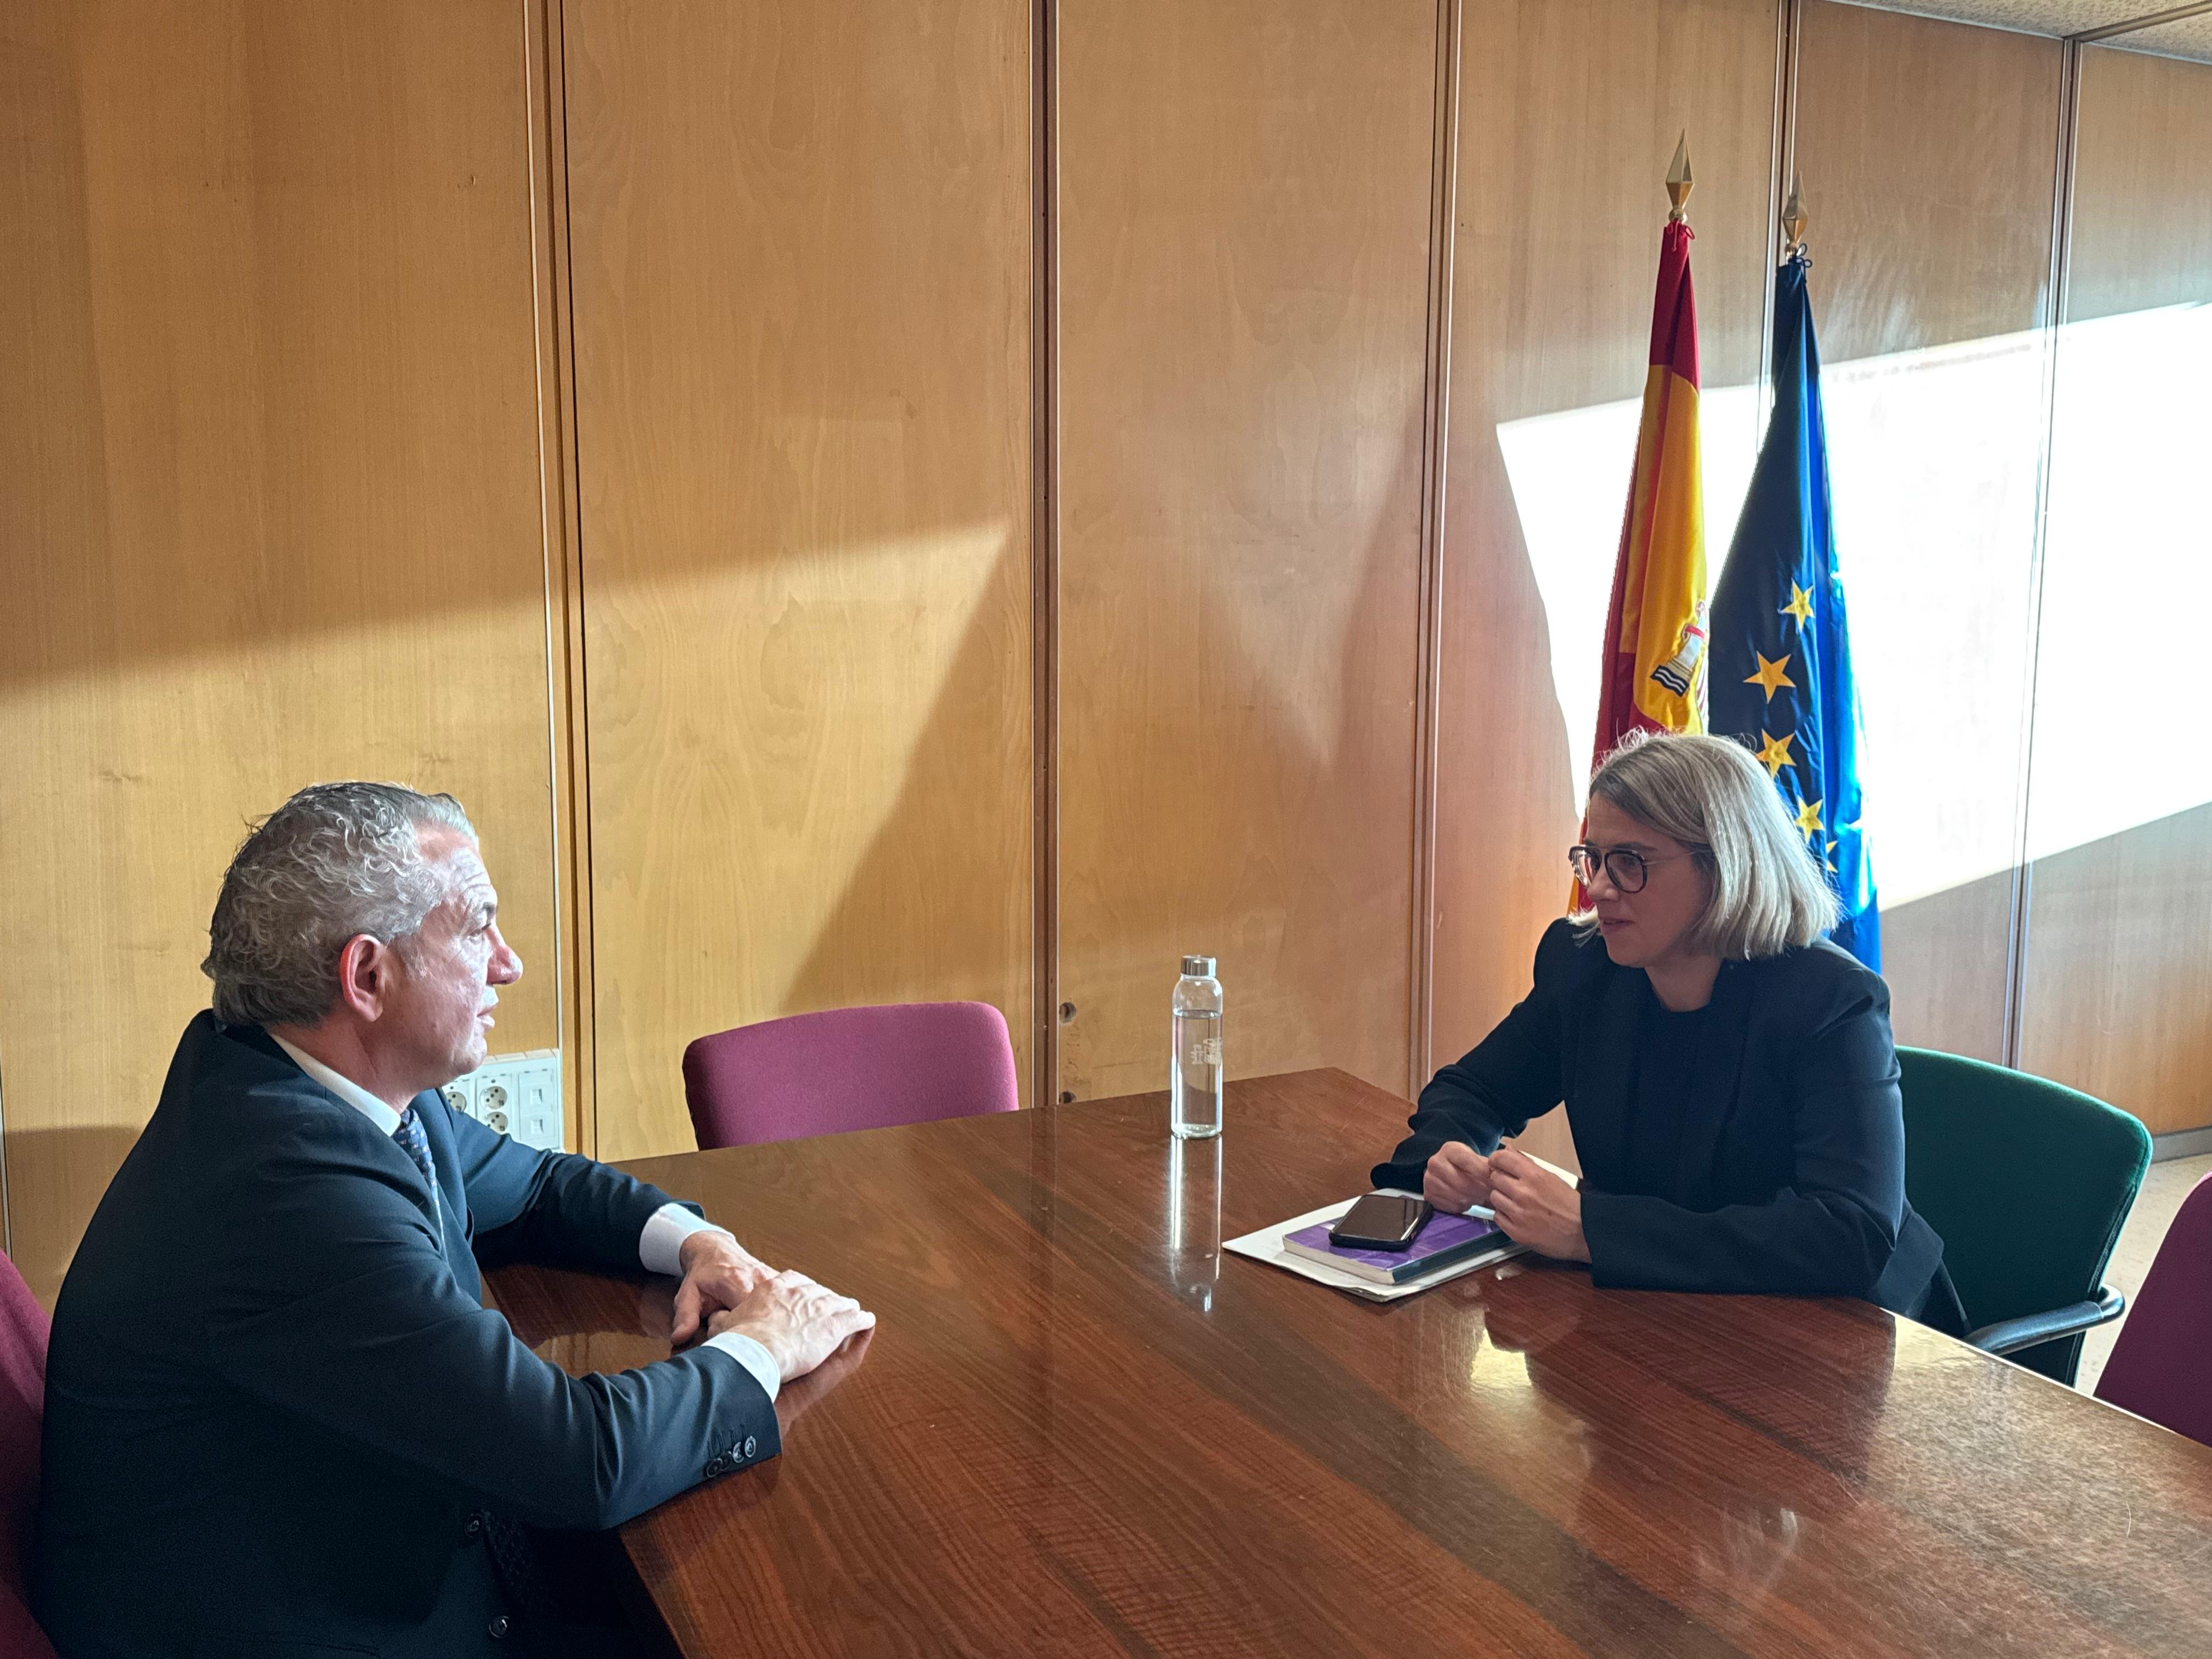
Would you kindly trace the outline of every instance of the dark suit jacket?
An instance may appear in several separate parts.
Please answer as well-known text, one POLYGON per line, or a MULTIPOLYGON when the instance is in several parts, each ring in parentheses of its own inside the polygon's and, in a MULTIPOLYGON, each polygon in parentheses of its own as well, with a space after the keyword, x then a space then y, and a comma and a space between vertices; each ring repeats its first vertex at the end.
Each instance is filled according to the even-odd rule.
POLYGON ((1486 1152, 1563 1100, 1583 1171, 1583 1223, 1595 1281, 1601 1285, 1685 1291, 1849 1295, 1955 1331, 1963 1322, 1942 1264, 1942 1242, 1906 1202, 1901 1101, 1884 981, 1826 941, 1766 959, 1723 963, 1692 1085, 1694 1097, 1708 1106, 1659 1186, 1678 1191, 1683 1202, 1624 1191, 1656 1183, 1626 1169, 1639 1010, 1650 991, 1643 970, 1615 967, 1599 937, 1584 938, 1564 918, 1547 931, 1536 952, 1534 989, 1472 1053, 1439 1072, 1420 1096, 1407 1138, 1372 1175, 1376 1185, 1420 1190, 1425 1162, 1447 1140, 1462 1140, 1486 1152))
POLYGON ((184 1033, 155 1112, 93 1218, 59 1294, 50 1349, 34 1608, 64 1659, 94 1656, 461 1655, 507 1650, 488 1634, 500 1602, 477 1511, 559 1528, 606 1528, 714 1474, 776 1454, 777 1419, 758 1382, 728 1354, 702 1350, 617 1375, 573 1378, 533 1355, 482 1301, 477 1254, 637 1273, 641 1230, 667 1195, 588 1159, 528 1149, 451 1111, 435 1091, 416 1098, 442 1188, 442 1212, 408 1153, 357 1110, 312 1080, 258 1027, 225 1027, 204 1012, 184 1033))

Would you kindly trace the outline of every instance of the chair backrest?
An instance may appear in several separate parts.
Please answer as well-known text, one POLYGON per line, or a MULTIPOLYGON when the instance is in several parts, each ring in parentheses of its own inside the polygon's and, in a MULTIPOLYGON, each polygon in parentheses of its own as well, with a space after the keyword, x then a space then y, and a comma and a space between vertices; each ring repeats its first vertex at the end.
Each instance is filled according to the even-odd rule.
MULTIPOLYGON (((1933 1051, 1900 1048, 1908 1199, 1945 1242, 1945 1261, 1972 1327, 2066 1306, 2097 1295, 2115 1242, 2149 1163, 2151 1138, 2136 1119, 2084 1093, 2009 1068, 1933 1051)), ((2070 1385, 2079 1360, 2079 1335, 2008 1356, 2070 1385)))
POLYGON ((2094 1389, 2097 1396, 2205 1444, 2212 1445, 2212 1175, 2198 1182, 2184 1200, 2135 1298, 2094 1389))
POLYGON ((38 1508, 45 1373, 50 1321, 9 1259, 0 1254, 0 1652, 14 1659, 52 1659, 52 1650, 29 1612, 28 1578, 33 1531, 38 1508))
POLYGON ((1018 1103, 1016 1066, 1005 1018, 988 1003, 952 1002, 859 1007, 789 1017, 704 1036, 689 1044, 683 1059, 687 1102, 702 1150, 1015 1109, 1018 1103))

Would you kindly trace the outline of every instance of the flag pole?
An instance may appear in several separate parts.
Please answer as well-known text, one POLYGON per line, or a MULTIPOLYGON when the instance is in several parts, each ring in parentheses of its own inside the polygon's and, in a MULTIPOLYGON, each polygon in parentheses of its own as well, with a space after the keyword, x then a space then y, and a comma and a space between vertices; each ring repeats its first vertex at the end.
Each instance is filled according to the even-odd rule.
POLYGON ((1802 177, 1793 171, 1790 191, 1782 210, 1781 222, 1784 240, 1783 253, 1784 260, 1805 256, 1807 252, 1804 234, 1808 219, 1802 204, 1802 177))
POLYGON ((1685 128, 1678 140, 1678 145, 1666 179, 1666 190, 1670 201, 1669 222, 1681 222, 1686 217, 1686 204, 1694 185, 1685 128))

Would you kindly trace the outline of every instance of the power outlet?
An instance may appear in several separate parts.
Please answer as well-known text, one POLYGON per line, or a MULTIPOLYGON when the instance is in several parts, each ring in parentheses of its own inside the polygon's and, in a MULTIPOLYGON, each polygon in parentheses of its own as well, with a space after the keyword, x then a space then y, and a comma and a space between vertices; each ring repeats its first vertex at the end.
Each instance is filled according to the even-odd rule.
POLYGON ((526 1061, 517 1067, 514 1079, 512 1134, 526 1144, 549 1150, 562 1150, 563 1139, 562 1096, 558 1054, 555 1050, 544 1057, 526 1061))
POLYGON ((511 1131, 510 1094, 503 1083, 485 1079, 479 1081, 477 1094, 477 1111, 481 1121, 496 1133, 507 1133, 511 1131))
POLYGON ((532 1146, 552 1151, 563 1150, 563 1113, 559 1050, 541 1050, 488 1059, 477 1071, 448 1085, 443 1092, 449 1105, 495 1131, 532 1146))

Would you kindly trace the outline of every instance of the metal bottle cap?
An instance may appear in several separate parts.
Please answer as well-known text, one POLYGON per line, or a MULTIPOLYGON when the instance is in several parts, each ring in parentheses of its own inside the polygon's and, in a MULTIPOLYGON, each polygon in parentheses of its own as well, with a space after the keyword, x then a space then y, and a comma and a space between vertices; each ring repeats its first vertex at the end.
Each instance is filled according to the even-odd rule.
POLYGON ((1214 975, 1216 963, 1212 957, 1187 955, 1182 958, 1182 971, 1184 975, 1196 977, 1211 977, 1214 975))

